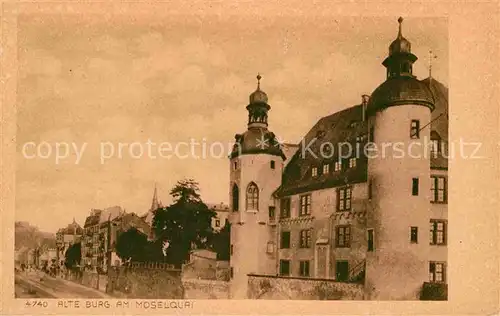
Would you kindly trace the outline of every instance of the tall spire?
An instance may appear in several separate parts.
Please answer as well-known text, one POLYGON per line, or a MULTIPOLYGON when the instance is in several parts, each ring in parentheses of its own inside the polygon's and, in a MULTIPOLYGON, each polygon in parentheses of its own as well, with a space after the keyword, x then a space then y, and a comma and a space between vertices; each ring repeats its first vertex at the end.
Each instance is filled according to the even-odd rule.
POLYGON ((418 59, 415 55, 411 53, 411 43, 407 39, 403 37, 402 32, 402 25, 403 19, 401 16, 398 20, 399 26, 398 35, 396 39, 390 44, 389 49, 389 56, 384 60, 383 64, 387 69, 387 78, 401 77, 402 76, 409 77, 413 77, 412 70, 412 65, 418 59))
POLYGON ((155 211, 159 206, 157 192, 157 186, 155 181, 155 183, 154 192, 152 200, 151 211, 155 211))
POLYGON ((429 78, 432 78, 432 60, 436 58, 437 58, 437 56, 433 54, 432 50, 429 50, 429 78))
POLYGON ((401 17, 400 16, 398 20, 399 26, 398 39, 402 39, 403 38, 402 33, 402 26, 403 18, 401 17))

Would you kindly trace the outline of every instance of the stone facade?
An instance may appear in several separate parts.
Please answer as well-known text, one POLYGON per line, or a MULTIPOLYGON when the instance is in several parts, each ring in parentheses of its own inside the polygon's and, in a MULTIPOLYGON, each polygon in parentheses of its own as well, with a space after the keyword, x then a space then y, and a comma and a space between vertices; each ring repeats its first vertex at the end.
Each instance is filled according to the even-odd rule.
POLYGON ((364 288, 361 284, 338 282, 326 279, 318 279, 268 276, 249 275, 248 299, 259 299, 278 300, 282 299, 305 300, 364 300, 364 288))

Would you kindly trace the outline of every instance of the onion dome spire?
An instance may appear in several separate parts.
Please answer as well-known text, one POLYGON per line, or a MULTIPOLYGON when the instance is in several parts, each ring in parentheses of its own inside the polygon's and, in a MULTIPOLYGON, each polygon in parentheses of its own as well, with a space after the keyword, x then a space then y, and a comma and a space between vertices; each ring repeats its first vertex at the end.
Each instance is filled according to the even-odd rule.
POLYGON ((260 82, 262 78, 260 73, 256 76, 257 80, 257 88, 249 97, 249 105, 246 107, 249 113, 248 128, 257 127, 261 127, 266 128, 268 124, 267 122, 268 116, 267 112, 269 111, 270 107, 268 103, 268 97, 266 93, 260 89, 260 82))

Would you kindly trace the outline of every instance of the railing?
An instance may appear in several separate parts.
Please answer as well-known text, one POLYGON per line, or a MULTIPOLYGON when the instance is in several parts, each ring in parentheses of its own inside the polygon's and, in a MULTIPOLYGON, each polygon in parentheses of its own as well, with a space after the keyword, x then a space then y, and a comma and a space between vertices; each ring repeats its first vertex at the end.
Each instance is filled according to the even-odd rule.
POLYGON ((349 282, 363 283, 365 278, 366 262, 366 260, 362 260, 352 268, 350 269, 349 274, 349 282))

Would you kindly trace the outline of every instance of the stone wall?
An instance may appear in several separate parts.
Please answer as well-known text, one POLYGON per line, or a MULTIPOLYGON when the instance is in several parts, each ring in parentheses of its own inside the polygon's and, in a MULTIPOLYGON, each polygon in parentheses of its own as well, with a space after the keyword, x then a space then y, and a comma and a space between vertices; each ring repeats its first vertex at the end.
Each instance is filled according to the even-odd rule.
POLYGON ((298 278, 294 277, 282 277, 258 275, 249 275, 248 286, 248 299, 261 299, 276 300, 283 299, 306 300, 364 300, 364 286, 360 284, 339 282, 333 280, 323 279, 298 278))
POLYGON ((111 294, 115 294, 121 297, 143 299, 182 299, 184 291, 181 280, 181 270, 159 268, 149 267, 135 266, 133 267, 119 267, 108 270, 108 281, 107 292, 111 294))
POLYGON ((186 279, 183 279, 182 282, 184 289, 184 299, 229 299, 229 282, 217 280, 186 279))
POLYGON ((217 261, 215 252, 207 250, 196 250, 191 253, 190 258, 190 262, 182 266, 182 270, 183 278, 188 279, 220 280, 228 281, 230 272, 229 267, 229 262, 225 261, 217 261))

